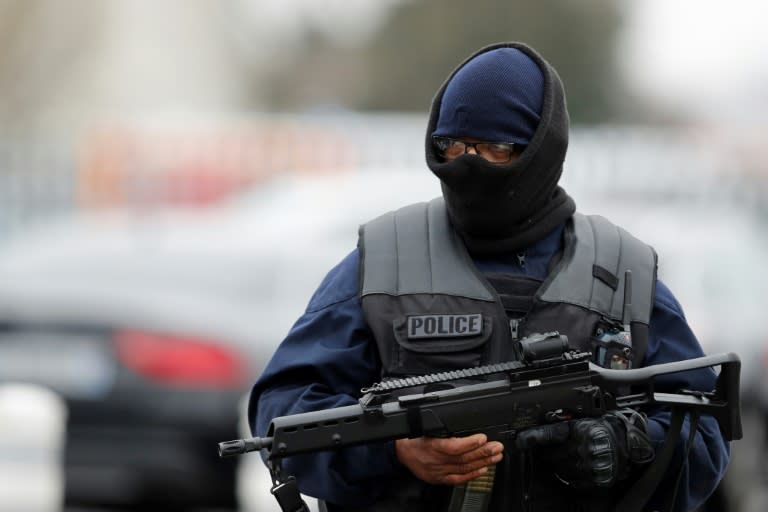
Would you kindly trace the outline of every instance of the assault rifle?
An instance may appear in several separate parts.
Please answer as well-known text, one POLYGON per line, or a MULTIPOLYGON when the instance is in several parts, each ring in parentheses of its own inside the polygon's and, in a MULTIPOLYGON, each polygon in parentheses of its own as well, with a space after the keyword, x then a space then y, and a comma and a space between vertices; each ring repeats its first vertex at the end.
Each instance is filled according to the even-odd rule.
MULTIPOLYGON (((739 395, 740 359, 733 352, 633 369, 605 369, 590 362, 591 354, 569 349, 566 337, 553 332, 533 335, 520 341, 522 360, 467 369, 385 381, 363 389, 359 404, 274 418, 265 436, 219 443, 219 456, 224 457, 265 449, 275 483, 273 492, 281 502, 278 492, 285 486, 296 486, 292 478, 280 481, 279 460, 293 455, 334 449, 373 442, 425 436, 448 437, 485 433, 489 440, 510 441, 523 429, 548 423, 586 417, 598 417, 610 411, 628 408, 642 410, 651 407, 669 407, 673 412, 673 422, 665 444, 676 445, 684 413, 690 413, 695 419, 701 414, 713 416, 727 441, 742 438, 739 395), (655 392, 655 379, 663 375, 715 366, 720 367, 715 389, 710 391, 680 390, 675 393, 655 392), (443 389, 451 382, 457 382, 457 387, 443 389), (414 388, 420 392, 408 394, 414 388)), ((671 458, 671 448, 668 454, 657 454, 657 460, 667 458, 671 458)))

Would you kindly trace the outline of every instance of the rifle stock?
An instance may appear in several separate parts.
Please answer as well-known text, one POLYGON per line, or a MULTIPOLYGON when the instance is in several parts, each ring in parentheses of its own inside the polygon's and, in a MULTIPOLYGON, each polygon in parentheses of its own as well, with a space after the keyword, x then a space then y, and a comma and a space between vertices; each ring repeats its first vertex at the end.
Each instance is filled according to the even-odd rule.
POLYGON ((299 454, 335 449, 354 445, 421 436, 448 437, 484 432, 492 439, 504 440, 513 439, 517 432, 525 428, 566 419, 599 416, 609 411, 628 407, 641 409, 653 406, 679 408, 714 416, 726 440, 742 438, 739 395, 740 360, 735 353, 719 354, 636 369, 610 370, 589 363, 588 354, 569 352, 544 361, 507 363, 507 367, 493 364, 485 374, 500 373, 503 378, 441 390, 393 396, 392 391, 399 388, 460 379, 466 376, 483 374, 483 368, 406 379, 395 385, 369 388, 358 404, 274 418, 265 436, 219 443, 219 456, 225 457, 263 449, 268 450, 268 458, 272 460, 299 454), (655 391, 654 380, 664 374, 720 366, 716 387, 709 392, 680 390, 676 393, 659 393, 655 391))

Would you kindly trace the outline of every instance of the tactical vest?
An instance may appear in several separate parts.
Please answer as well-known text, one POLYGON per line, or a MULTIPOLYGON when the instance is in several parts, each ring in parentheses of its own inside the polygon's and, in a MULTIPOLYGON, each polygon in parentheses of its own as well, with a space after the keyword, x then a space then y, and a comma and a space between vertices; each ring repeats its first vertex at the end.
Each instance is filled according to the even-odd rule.
MULTIPOLYGON (((576 214, 567 222, 564 234, 564 248, 559 260, 544 281, 532 288, 527 312, 520 318, 510 319, 501 294, 476 267, 457 233, 450 224, 442 197, 429 202, 414 204, 383 215, 361 227, 359 242, 361 261, 360 293, 363 311, 375 338, 382 364, 382 379, 464 368, 519 358, 516 340, 536 332, 558 331, 567 335, 571 348, 593 352, 596 361, 610 367, 615 358, 636 366, 641 363, 648 341, 648 326, 654 299, 657 259, 653 249, 602 217, 576 214), (630 347, 604 342, 599 333, 623 323, 631 324, 632 341, 630 347), (625 298, 626 270, 631 270, 632 280, 625 298)), ((382 503, 367 510, 387 510, 403 506, 387 498, 388 505, 382 503)), ((418 491, 409 484, 408 488, 411 500, 418 491)))
POLYGON ((515 340, 536 332, 558 331, 568 336, 570 347, 586 351, 595 351, 595 335, 600 326, 618 325, 627 320, 632 326, 631 362, 638 366, 645 352, 656 279, 656 255, 653 249, 602 217, 575 214, 566 226, 563 252, 559 261, 534 293, 531 308, 523 318, 511 322, 498 292, 475 266, 456 232, 451 225, 441 197, 426 203, 418 203, 384 215, 362 226, 360 231, 361 275, 360 290, 363 312, 376 340, 382 363, 382 378, 464 368, 519 358, 515 340), (632 277, 631 293, 624 299, 626 270, 630 270, 632 277))

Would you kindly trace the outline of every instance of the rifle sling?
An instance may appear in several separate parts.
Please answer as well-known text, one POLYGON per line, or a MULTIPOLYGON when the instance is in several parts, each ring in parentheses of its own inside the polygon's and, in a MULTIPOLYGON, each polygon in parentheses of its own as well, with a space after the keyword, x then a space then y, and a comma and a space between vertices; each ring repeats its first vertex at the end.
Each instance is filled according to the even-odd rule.
POLYGON ((651 465, 628 491, 614 509, 618 512, 640 512, 651 497, 658 486, 671 460, 680 437, 686 412, 680 408, 672 407, 671 422, 662 448, 651 465))
POLYGON ((297 482, 294 477, 289 477, 284 481, 278 482, 271 488, 271 492, 275 497, 279 505, 282 512, 309 512, 309 508, 302 498, 299 492, 297 482))
POLYGON ((690 414, 690 421, 689 434, 683 459, 683 463, 678 474, 672 495, 669 501, 669 505, 668 510, 672 511, 674 508, 677 495, 685 468, 688 464, 688 459, 692 446, 694 442, 699 420, 699 415, 698 411, 692 411, 690 414))

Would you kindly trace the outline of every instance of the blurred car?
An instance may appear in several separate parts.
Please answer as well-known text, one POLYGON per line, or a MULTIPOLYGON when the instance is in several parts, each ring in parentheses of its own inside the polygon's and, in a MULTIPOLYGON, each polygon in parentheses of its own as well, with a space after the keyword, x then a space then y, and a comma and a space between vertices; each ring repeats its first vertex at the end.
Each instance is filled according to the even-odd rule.
MULTIPOLYGON (((217 208, 199 211, 81 214, 40 228, 0 245, 0 382, 31 382, 49 387, 65 398, 69 410, 65 459, 66 504, 74 506, 88 505, 175 509, 236 507, 238 500, 253 503, 269 495, 269 487, 237 490, 237 460, 217 458, 217 443, 244 435, 238 429, 242 400, 271 353, 303 309, 315 287, 330 268, 356 246, 357 225, 395 206, 439 195, 439 182, 426 171, 412 172, 383 169, 367 173, 312 177, 284 177, 217 208)), ((266 477, 268 473, 255 454, 249 465, 266 477)))
POLYGON ((235 462, 217 460, 215 445, 221 439, 235 435, 238 416, 238 402, 254 371, 243 349, 234 344, 238 335, 209 306, 187 297, 165 295, 137 278, 133 287, 123 287, 109 280, 105 269, 94 269, 85 258, 80 268, 71 267, 66 275, 2 272, 0 291, 0 380, 36 383, 49 387, 65 398, 68 410, 65 451, 65 498, 68 505, 118 505, 144 507, 162 505, 166 510, 194 506, 234 507, 235 462), (190 317, 205 322, 205 326, 188 321, 190 317))
POLYGON ((599 213, 608 217, 654 247, 659 255, 659 276, 679 300, 687 320, 706 353, 736 352, 742 360, 742 391, 749 392, 763 373, 760 356, 763 345, 768 341, 768 324, 764 322, 763 293, 768 287, 768 271, 763 267, 768 255, 768 232, 757 215, 729 204, 639 201, 609 201, 603 200, 582 201, 583 211, 599 213))

